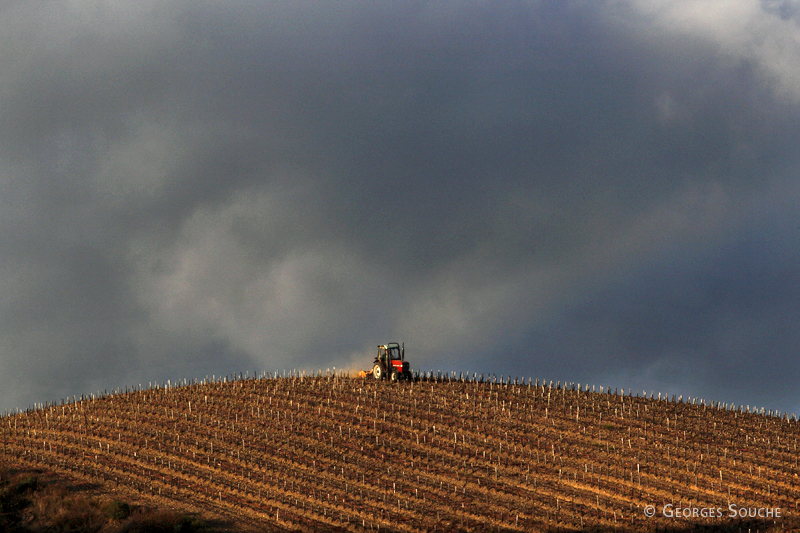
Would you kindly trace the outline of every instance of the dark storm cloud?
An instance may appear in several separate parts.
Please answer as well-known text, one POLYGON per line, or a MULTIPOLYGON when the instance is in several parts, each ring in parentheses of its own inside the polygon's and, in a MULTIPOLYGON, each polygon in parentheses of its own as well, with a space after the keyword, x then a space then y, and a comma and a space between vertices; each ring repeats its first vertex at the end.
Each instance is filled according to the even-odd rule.
POLYGON ((758 231, 746 230, 734 235, 727 235, 711 246, 665 250, 626 270, 610 284, 586 293, 583 299, 558 316, 556 320, 531 332, 532 344, 557 359, 561 364, 548 364, 548 373, 565 374, 559 365, 572 363, 578 368, 569 378, 649 391, 670 391, 677 394, 717 398, 751 405, 795 405, 794 378, 798 366, 790 354, 800 340, 795 325, 800 317, 795 303, 800 293, 796 273, 800 262, 797 226, 767 227, 755 221, 758 231))
POLYGON ((800 404, 785 388, 799 339, 792 332, 797 269, 795 216, 800 65, 797 18, 791 3, 630 2, 604 4, 551 2, 479 4, 314 2, 213 4, 139 3, 6 4, 2 9, 0 65, 0 193, 2 314, 0 318, 0 398, 8 408, 59 396, 138 383, 243 371, 364 366, 378 341, 405 340, 415 366, 514 374, 655 389, 795 410, 800 404))

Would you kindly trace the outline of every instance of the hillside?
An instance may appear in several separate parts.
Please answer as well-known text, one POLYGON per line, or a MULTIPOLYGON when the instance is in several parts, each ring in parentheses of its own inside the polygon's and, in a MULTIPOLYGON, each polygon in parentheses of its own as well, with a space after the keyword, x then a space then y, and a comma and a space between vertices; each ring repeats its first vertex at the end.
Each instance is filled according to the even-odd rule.
POLYGON ((492 381, 444 379, 395 384, 334 375, 309 377, 235 379, 129 391, 49 405, 0 418, 1 460, 9 464, 45 469, 97 484, 110 493, 233 520, 241 527, 263 530, 510 531, 689 531, 700 526, 733 531, 780 530, 795 527, 798 499, 797 419, 695 400, 657 399, 619 391, 590 392, 583 386, 513 380, 492 381), (712 508, 713 518, 663 516, 666 508, 712 508), (730 504, 735 511, 780 508, 780 517, 730 518, 730 504), (655 517, 645 517, 645 506, 655 505, 655 517))

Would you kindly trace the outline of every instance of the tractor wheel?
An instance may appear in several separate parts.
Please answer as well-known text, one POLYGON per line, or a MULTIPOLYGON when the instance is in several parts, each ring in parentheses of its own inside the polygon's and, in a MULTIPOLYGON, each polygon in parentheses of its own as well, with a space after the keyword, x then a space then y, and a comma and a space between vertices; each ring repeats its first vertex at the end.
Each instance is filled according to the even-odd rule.
POLYGON ((380 365, 376 364, 373 369, 372 373, 375 379, 378 380, 382 379, 383 375, 383 371, 380 365))
POLYGON ((413 380, 413 376, 411 372, 412 371, 408 371, 404 373, 404 379, 408 381, 412 381, 413 380))
POLYGON ((390 374, 390 379, 392 382, 396 382, 400 380, 400 375, 396 369, 392 369, 392 370, 390 374))

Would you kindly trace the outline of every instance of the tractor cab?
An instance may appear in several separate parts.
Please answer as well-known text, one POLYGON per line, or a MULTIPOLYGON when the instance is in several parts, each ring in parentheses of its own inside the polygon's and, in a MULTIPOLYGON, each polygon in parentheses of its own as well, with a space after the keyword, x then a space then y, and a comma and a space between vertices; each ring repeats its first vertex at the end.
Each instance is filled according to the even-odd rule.
POLYGON ((378 345, 378 352, 374 362, 372 373, 376 379, 384 379, 388 378, 392 381, 397 381, 401 379, 411 379, 411 373, 409 368, 409 364, 404 358, 404 346, 397 343, 390 343, 383 345, 378 345))
POLYGON ((379 346, 379 357, 386 361, 403 360, 403 351, 400 346, 396 343, 391 343, 387 345, 383 345, 379 346))

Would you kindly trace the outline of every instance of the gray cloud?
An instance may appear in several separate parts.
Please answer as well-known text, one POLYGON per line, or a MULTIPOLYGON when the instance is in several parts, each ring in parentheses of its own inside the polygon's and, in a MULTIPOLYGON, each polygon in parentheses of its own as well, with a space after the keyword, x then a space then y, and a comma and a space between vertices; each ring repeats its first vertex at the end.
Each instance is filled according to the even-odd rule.
POLYGON ((202 4, 163 3, 39 5, 13 2, 2 8, 0 67, 0 258, 0 399, 4 408, 115 386, 242 371, 364 366, 378 341, 405 340, 415 366, 535 377, 660 390, 791 410, 800 406, 788 383, 799 338, 794 334, 797 257, 798 92, 797 13, 790 3, 665 2, 559 3, 460 6, 337 2, 202 4))

